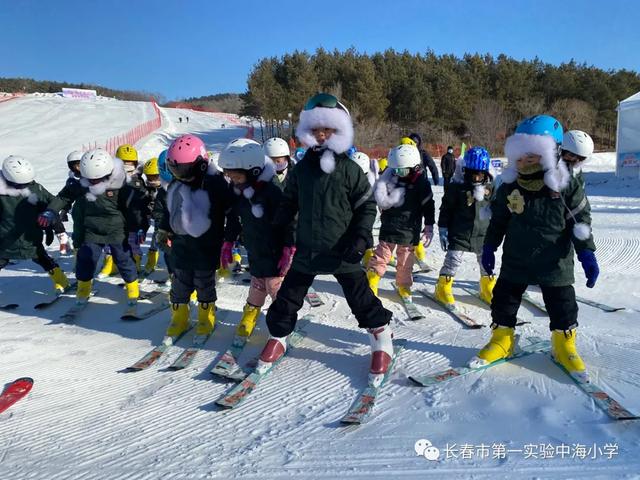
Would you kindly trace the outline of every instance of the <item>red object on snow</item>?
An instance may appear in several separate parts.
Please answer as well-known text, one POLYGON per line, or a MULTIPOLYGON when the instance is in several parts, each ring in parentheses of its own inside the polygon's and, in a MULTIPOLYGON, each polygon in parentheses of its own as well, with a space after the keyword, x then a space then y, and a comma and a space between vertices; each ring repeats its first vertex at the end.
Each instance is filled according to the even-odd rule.
POLYGON ((9 384, 0 395, 0 414, 6 410, 29 393, 33 385, 33 379, 27 377, 23 378, 20 378, 9 384))

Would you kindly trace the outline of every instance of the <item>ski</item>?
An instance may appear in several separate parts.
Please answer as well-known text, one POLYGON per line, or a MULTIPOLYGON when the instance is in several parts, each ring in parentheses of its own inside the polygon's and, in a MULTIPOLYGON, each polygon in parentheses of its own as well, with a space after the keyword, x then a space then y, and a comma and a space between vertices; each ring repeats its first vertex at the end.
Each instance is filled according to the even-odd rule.
POLYGON ((413 302, 411 298, 406 298, 399 295, 398 289, 396 283, 392 281, 392 285, 399 297, 409 318, 414 321, 419 320, 426 317, 421 313, 413 302))
MULTIPOLYGON (((483 307, 484 306, 488 309, 490 309, 490 303, 487 302, 481 297, 479 292, 470 288, 466 287, 462 287, 463 290, 471 295, 475 297, 482 302, 483 307)), ((531 323, 529 321, 525 321, 520 319, 521 318, 517 318, 517 321, 516 326, 520 326, 531 323)))
POLYGON ((417 259, 416 257, 416 263, 417 264, 413 265, 418 267, 419 268, 413 272, 415 273, 427 273, 433 270, 433 268, 423 260, 417 259))
POLYGON ((512 356, 490 363, 490 364, 474 368, 465 366, 463 367, 452 367, 442 371, 433 374, 423 375, 415 375, 409 376, 409 379, 419 386, 428 387, 443 383, 456 378, 472 373, 477 372, 520 358, 536 353, 549 351, 551 346, 549 341, 540 339, 539 337, 529 337, 530 344, 521 348, 517 348, 515 352, 512 356))
POLYGON ((141 311, 137 308, 141 305, 137 304, 127 308, 121 316, 122 320, 136 321, 143 320, 169 308, 170 304, 167 300, 163 300, 160 304, 154 305, 146 310, 141 311))
POLYGON ((214 403, 220 406, 227 408, 234 408, 244 401, 255 389, 259 382, 263 380, 270 372, 274 370, 289 353, 293 349, 299 345, 303 341, 307 334, 304 329, 310 322, 309 317, 305 317, 298 322, 298 326, 289 336, 287 349, 284 355, 272 364, 270 368, 259 373, 256 369, 248 375, 237 385, 232 388, 214 403))
POLYGON ((546 314, 547 312, 546 308, 543 302, 540 301, 531 296, 529 292, 525 291, 522 296, 522 300, 526 301, 528 303, 536 308, 541 312, 546 314))
POLYGON ((81 303, 77 303, 70 307, 66 312, 62 314, 59 318, 64 321, 69 322, 75 321, 78 316, 86 309, 88 305, 88 301, 81 303))
POLYGON ((400 353, 404 348, 406 344, 406 340, 402 339, 398 339, 393 341, 394 349, 393 357, 388 369, 383 378, 379 386, 375 386, 369 385, 362 390, 358 395, 346 414, 339 420, 344 424, 361 424, 365 422, 371 414, 380 391, 387 381, 391 374, 400 353))
POLYGON ((308 291, 305 297, 305 298, 312 308, 313 307, 318 307, 324 305, 324 302, 319 295, 313 288, 314 287, 309 287, 308 291))
POLYGON ((125 369, 129 371, 138 371, 146 369, 155 363, 165 354, 168 349, 182 338, 189 331, 190 331, 193 325, 191 325, 187 330, 178 336, 171 337, 165 336, 161 345, 156 346, 139 360, 131 366, 125 369))
POLYGON ((577 386, 593 400, 595 404, 611 418, 615 420, 635 420, 640 419, 640 415, 636 415, 630 412, 617 401, 613 398, 602 388, 590 381, 585 382, 575 377, 569 372, 558 362, 554 359, 552 354, 549 351, 549 356, 554 363, 575 382, 577 386))
POLYGON ((248 375, 237 362, 237 361, 249 338, 235 334, 231 346, 225 351, 218 361, 210 371, 211 374, 236 381, 238 382, 243 380, 248 375))
POLYGON ((576 295, 576 300, 581 303, 597 308, 605 312, 610 313, 616 312, 625 309, 625 307, 614 307, 595 301, 576 295))
POLYGON ((19 304, 13 303, 9 303, 0 306, 0 310, 6 311, 10 311, 18 308, 19 306, 19 304))
POLYGON ((442 308, 455 318, 455 319, 469 328, 475 329, 484 327, 484 325, 477 322, 472 318, 459 310, 455 305, 447 305, 443 304, 437 300, 433 294, 423 289, 416 290, 423 295, 442 308))
POLYGON ((208 340, 210 338, 211 334, 207 335, 195 335, 192 342, 191 346, 183 350, 183 351, 178 357, 168 368, 171 370, 180 370, 185 368, 189 366, 192 362, 197 354, 208 340))
POLYGON ((20 378, 8 384, 0 395, 0 413, 2 413, 18 401, 27 395, 32 388, 34 382, 32 378, 24 377, 25 378, 20 378))
POLYGON ((77 288, 77 282, 72 282, 69 286, 64 292, 56 294, 55 296, 49 300, 36 304, 33 308, 38 310, 47 308, 55 303, 62 298, 69 298, 73 297, 77 288))

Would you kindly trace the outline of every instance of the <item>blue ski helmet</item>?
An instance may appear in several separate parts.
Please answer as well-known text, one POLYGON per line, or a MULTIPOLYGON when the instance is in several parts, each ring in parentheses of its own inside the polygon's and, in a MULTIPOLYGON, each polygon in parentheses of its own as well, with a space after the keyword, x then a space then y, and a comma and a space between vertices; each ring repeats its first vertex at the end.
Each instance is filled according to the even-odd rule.
POLYGON ((173 180, 173 176, 169 170, 166 162, 167 158, 168 150, 163 150, 158 157, 158 167, 160 176, 162 180, 168 183, 173 180))
POLYGON ((553 117, 548 115, 537 115, 535 116, 529 117, 520 122, 515 131, 517 133, 536 135, 542 135, 551 136, 557 144, 562 144, 563 138, 563 128, 559 121, 553 117))
POLYGON ((465 169, 481 171, 488 172, 490 167, 491 158, 488 152, 485 148, 478 146, 474 146, 466 151, 464 155, 464 163, 465 169))

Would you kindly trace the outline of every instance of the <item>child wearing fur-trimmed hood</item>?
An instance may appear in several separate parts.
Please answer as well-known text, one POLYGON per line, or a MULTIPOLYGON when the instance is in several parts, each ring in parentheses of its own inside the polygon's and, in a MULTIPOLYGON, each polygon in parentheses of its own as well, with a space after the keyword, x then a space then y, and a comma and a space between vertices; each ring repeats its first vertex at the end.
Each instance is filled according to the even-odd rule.
POLYGON ((502 175, 503 181, 491 203, 492 217, 485 237, 482 256, 483 267, 491 276, 495 267, 495 250, 503 243, 502 263, 498 280, 494 288, 491 309, 493 330, 491 340, 470 362, 471 366, 485 365, 509 356, 514 352, 516 316, 523 294, 529 285, 536 285, 540 287, 548 314, 553 357, 579 382, 589 379, 585 365, 577 351, 575 342, 578 323, 578 310, 574 288, 574 251, 583 267, 589 289, 595 285, 599 273, 591 227, 590 207, 582 185, 569 171, 565 162, 559 160, 559 147, 563 140, 563 126, 554 118, 544 114, 524 119, 516 129, 515 133, 506 140, 505 151, 509 163, 502 175))

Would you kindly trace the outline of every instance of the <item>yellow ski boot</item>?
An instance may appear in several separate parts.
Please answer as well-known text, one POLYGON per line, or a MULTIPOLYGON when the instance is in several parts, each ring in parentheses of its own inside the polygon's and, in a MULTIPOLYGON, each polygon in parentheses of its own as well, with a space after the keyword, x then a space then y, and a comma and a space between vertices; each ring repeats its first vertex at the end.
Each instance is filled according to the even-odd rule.
POLYGON ((221 267, 216 270, 216 281, 219 282, 223 282, 231 276, 231 270, 227 269, 221 267))
POLYGON ((469 362, 469 367, 474 368, 482 367, 502 359, 510 357, 513 353, 515 346, 515 329, 510 327, 501 326, 497 326, 493 329, 491 339, 469 362))
POLYGON ((367 267, 370 260, 373 257, 375 250, 372 248, 366 250, 364 255, 363 258, 363 265, 365 268, 367 267))
POLYGON ((404 286, 397 286, 397 289, 398 295, 404 299, 411 299, 412 295, 410 287, 404 286))
POLYGON ((111 276, 117 273, 117 268, 113 260, 112 255, 105 255, 103 266, 101 270, 98 275, 99 278, 103 278, 106 277, 111 276))
POLYGON ((158 263, 159 257, 159 250, 149 250, 148 252, 147 259, 144 270, 145 275, 150 275, 155 269, 158 263))
POLYGON ((576 335, 576 328, 567 331, 557 330, 553 330, 551 338, 552 348, 551 352, 554 359, 559 364, 573 377, 578 381, 585 383, 589 381, 588 374, 584 363, 577 351, 575 343, 576 335))
POLYGON ((48 273, 53 283, 56 294, 60 294, 64 293, 69 290, 70 285, 68 280, 66 276, 60 267, 56 267, 48 273))
POLYGON ((381 278, 376 272, 372 270, 368 270, 367 273, 367 278, 370 289, 371 289, 375 296, 378 296, 378 285, 381 278))
POLYGON ((206 336, 210 335, 213 331, 215 324, 215 303, 199 303, 198 308, 198 319, 195 331, 195 335, 201 335, 206 336))
POLYGON ((422 242, 420 242, 415 246, 414 250, 414 254, 416 258, 419 262, 424 262, 426 259, 426 252, 424 246, 422 242))
POLYGON ((138 300, 139 296, 139 284, 137 279, 131 282, 125 284, 125 288, 126 288, 128 304, 131 306, 136 304, 138 300))
POLYGON ((247 303, 243 310, 243 315, 238 325, 236 330, 236 334, 243 337, 249 337, 254 329, 256 325, 260 312, 260 307, 254 306, 247 303))
POLYGON ((453 281, 453 277, 448 276, 440 275, 437 282, 435 290, 435 297, 437 301, 443 304, 448 305, 455 305, 455 299, 452 292, 453 281))
POLYGON ((77 281, 76 300, 76 304, 80 305, 87 303, 90 295, 91 294, 92 280, 84 281, 77 281))
MULTIPOLYGON (((171 322, 166 332, 166 337, 172 340, 181 335, 188 330, 190 325, 189 316, 189 304, 172 304, 171 309, 171 322)), ((165 338, 165 345, 167 342, 165 338)))
POLYGON ((191 292, 190 299, 190 300, 194 305, 197 304, 198 300, 197 299, 197 291, 195 290, 191 292))
POLYGON ((479 295, 481 299, 488 304, 491 305, 493 294, 493 289, 496 283, 496 276, 489 276, 483 275, 480 279, 480 288, 479 295))

